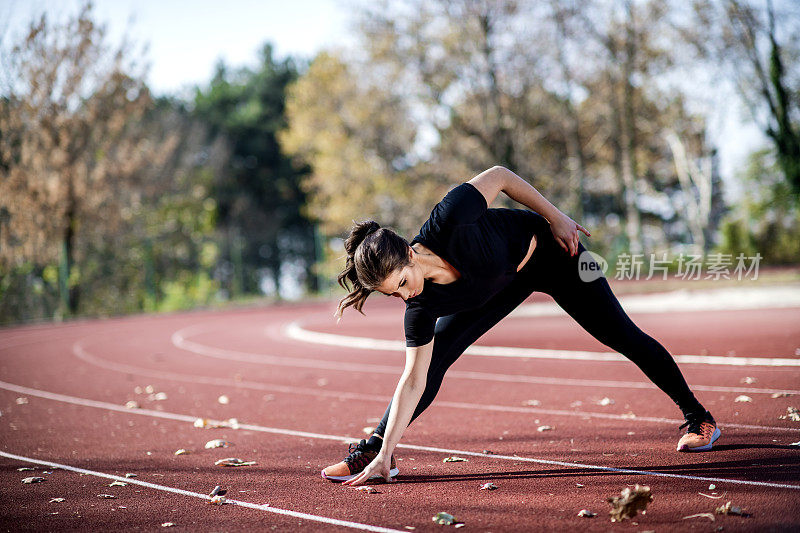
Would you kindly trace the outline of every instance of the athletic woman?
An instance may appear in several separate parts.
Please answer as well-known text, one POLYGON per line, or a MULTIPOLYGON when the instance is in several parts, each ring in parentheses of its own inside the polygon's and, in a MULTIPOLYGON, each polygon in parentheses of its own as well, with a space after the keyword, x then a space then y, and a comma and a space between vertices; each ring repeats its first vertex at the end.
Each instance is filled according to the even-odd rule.
POLYGON ((712 415, 694 397, 671 355, 662 345, 639 329, 624 312, 603 276, 585 283, 579 276, 578 259, 585 249, 579 240, 579 231, 589 236, 589 232, 546 200, 537 190, 510 170, 496 166, 451 190, 433 209, 429 218, 410 244, 392 231, 371 221, 355 225, 345 243, 347 264, 337 280, 350 293, 338 303, 338 317, 350 305, 360 312, 368 296, 375 290, 405 300, 406 364, 392 399, 372 437, 350 446, 349 455, 342 461, 321 471, 325 479, 343 481, 349 485, 358 485, 375 476, 391 481, 398 473, 392 454, 406 427, 431 404, 441 385, 445 372, 469 346, 536 291, 547 293, 579 324, 601 342, 632 360, 682 411, 687 431, 679 440, 677 451, 708 451, 720 434, 712 415), (488 208, 500 192, 533 210, 488 208))

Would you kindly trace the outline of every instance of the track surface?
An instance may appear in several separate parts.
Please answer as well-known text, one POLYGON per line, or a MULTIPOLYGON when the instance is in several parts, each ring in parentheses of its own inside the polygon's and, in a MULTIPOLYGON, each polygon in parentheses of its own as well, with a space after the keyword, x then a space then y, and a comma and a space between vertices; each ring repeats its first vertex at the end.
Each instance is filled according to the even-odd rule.
MULTIPOLYGON (((434 405, 408 429, 396 454, 401 473, 396 483, 376 485, 379 494, 368 494, 320 480, 319 469, 344 457, 347 438, 363 438, 362 427, 375 425, 392 393, 404 361, 402 352, 334 347, 287 337, 286 326, 298 322, 305 330, 382 339, 402 340, 402 303, 376 298, 366 306, 367 318, 352 313, 336 326, 331 302, 228 311, 125 318, 0 330, 0 530, 160 529, 165 521, 187 530, 442 530, 430 520, 440 510, 456 515, 472 531, 552 530, 711 531, 722 525, 726 531, 798 530, 800 526, 800 446, 800 422, 779 419, 790 405, 800 407, 800 367, 681 364, 685 377, 719 422, 723 436, 712 453, 676 454, 680 413, 631 363, 495 357, 464 355, 452 368, 434 405), (647 513, 620 525, 609 522, 606 498, 633 484, 650 485, 655 498, 647 513), (753 513, 751 517, 682 518, 709 511, 729 500, 753 513), (197 429, 191 422, 196 418, 238 419, 241 428, 197 429), (204 499, 215 485, 224 485, 235 504, 218 507, 204 499), (259 463, 251 467, 227 468, 213 465, 217 459, 233 456, 259 463), (232 442, 230 448, 205 450, 204 443, 217 437, 232 442), (167 398, 159 401, 135 390, 150 385, 167 398), (135 473, 126 486, 107 486, 125 473, 135 473), (22 485, 22 477, 43 476, 43 483, 22 485), (581 508, 599 513, 595 519, 578 518, 581 508), (442 463, 450 455, 465 457, 467 462, 442 463), (487 481, 500 487, 493 491, 478 490, 487 481), (137 401, 139 409, 125 409, 127 401, 137 401), (223 393, 231 399, 226 406, 217 401, 223 393), (173 455, 180 447, 192 452, 187 455, 173 455), (733 401, 744 393, 752 402, 733 401), (778 390, 795 395, 771 397, 778 390)), ((800 308, 727 311, 631 314, 635 322, 676 354, 800 359, 800 308)), ((482 345, 608 352, 566 316, 509 318, 478 342, 482 345)))

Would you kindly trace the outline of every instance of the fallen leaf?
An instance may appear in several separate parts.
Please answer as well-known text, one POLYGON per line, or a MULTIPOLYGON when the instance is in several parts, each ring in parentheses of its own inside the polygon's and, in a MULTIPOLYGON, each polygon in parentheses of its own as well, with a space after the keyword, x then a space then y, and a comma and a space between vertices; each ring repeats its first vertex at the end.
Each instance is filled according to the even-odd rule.
POLYGON ((800 421, 800 413, 796 407, 791 407, 787 407, 787 414, 779 417, 781 419, 788 419, 794 421, 800 421))
POLYGON ((735 398, 734 402, 752 402, 752 398, 748 396, 744 395, 740 395, 735 398))
POLYGON ((481 452, 484 454, 489 455, 493 455, 496 453, 492 451, 487 449, 485 449, 481 452))
POLYGON ((215 462, 215 465, 230 467, 247 466, 255 465, 258 464, 254 461, 245 461, 239 458, 225 458, 215 462))
POLYGON ((372 435, 375 429, 375 427, 370 426, 366 426, 362 428, 362 432, 367 435, 372 435))
POLYGON ((645 514, 647 505, 654 500, 649 487, 636 484, 633 488, 627 487, 622 490, 620 496, 612 496, 606 500, 612 505, 612 509, 609 513, 613 522, 635 517, 639 511, 645 514))
POLYGON ((606 406, 614 404, 615 402, 614 400, 607 397, 603 397, 598 403, 602 406, 606 406))
POLYGON ((621 415, 620 416, 621 418, 626 419, 634 419, 636 418, 636 414, 632 412, 628 412, 621 415))
POLYGON ((151 394, 148 396, 148 400, 153 401, 163 401, 168 399, 167 393, 163 392, 157 392, 159 393, 151 394))
POLYGON ((26 484, 39 483, 45 481, 45 478, 36 476, 32 477, 29 477, 22 479, 22 483, 26 484))
POLYGON ((684 520, 688 519, 699 518, 707 518, 711 520, 711 522, 715 522, 715 516, 711 513, 699 513, 695 514, 683 517, 684 520))
POLYGON ((523 402, 523 405, 528 406, 537 406, 541 405, 541 402, 540 401, 535 399, 530 399, 532 400, 527 400, 523 402))
POLYGON ((161 527, 174 527, 177 525, 173 522, 166 522, 161 524, 161 527))
POLYGON ((585 485, 580 483, 576 483, 576 487, 578 488, 582 488, 586 486, 585 485))
POLYGON ((144 392, 148 394, 150 394, 154 393, 155 388, 151 385, 147 385, 145 388, 144 392))
POLYGON ((207 419, 201 418, 195 419, 194 424, 193 424, 195 428, 204 428, 208 427, 210 421, 207 419))
POLYGON ((723 495, 715 496, 716 495, 711 495, 699 492, 698 493, 699 495, 712 499, 719 499, 723 498, 723 495))
POLYGON ((745 377, 741 379, 740 382, 744 384, 753 384, 757 382, 758 381, 757 378, 753 377, 745 377))
POLYGON ((50 503, 60 503, 65 501, 65 498, 62 498, 59 497, 55 498, 51 498, 49 502, 50 503))
POLYGON ((445 463, 450 462, 466 462, 469 460, 468 459, 455 456, 450 456, 452 457, 447 457, 443 459, 444 464, 445 463))
POLYGON ((24 405, 29 403, 29 402, 28 398, 24 397, 20 397, 16 399, 15 402, 18 405, 24 405))
POLYGON ((228 405, 230 402, 230 400, 228 396, 226 395, 220 395, 218 398, 217 402, 223 405, 228 405))
POLYGON ((224 448, 229 447, 230 443, 222 439, 213 439, 215 440, 208 441, 205 445, 205 449, 224 448))
POLYGON ((537 428, 537 431, 540 432, 548 431, 553 430, 553 426, 543 425, 537 428))
POLYGON ((174 455, 178 456, 179 455, 185 455, 190 453, 188 450, 184 449, 179 449, 174 452, 174 455))
POLYGON ((793 395, 787 392, 776 392, 771 395, 771 398, 776 399, 776 398, 787 397, 793 395))
POLYGON ((216 495, 211 498, 210 503, 216 505, 222 505, 226 504, 226 500, 225 496, 220 495, 216 495))
POLYGON ((127 483, 114 480, 116 481, 114 481, 108 485, 109 487, 120 486, 127 486, 127 483))
POLYGON ((494 484, 490 482, 491 483, 486 483, 481 486, 480 489, 481 490, 496 490, 498 487, 494 484))
POLYGON ((728 501, 723 505, 715 509, 716 514, 732 515, 736 515, 746 517, 752 516, 740 507, 732 505, 732 501, 728 501))
POLYGON ((20 467, 22 468, 18 468, 17 471, 35 471, 35 468, 33 467, 20 467))
POLYGON ((135 409, 139 408, 139 404, 135 401, 131 400, 131 401, 126 402, 125 407, 128 409, 135 409))
POLYGON ((357 487, 356 486, 355 490, 371 494, 377 494, 381 492, 379 491, 372 486, 368 485, 365 485, 357 487))
POLYGON ((127 478, 133 478, 137 477, 137 474, 133 473, 126 473, 125 476, 127 478))
POLYGON ((224 496, 227 492, 227 490, 222 488, 221 486, 215 486, 215 488, 211 491, 210 495, 211 497, 218 496, 224 496))
POLYGON ((98 497, 105 499, 116 499, 116 497, 115 495, 107 494, 99 494, 98 497))
POLYGON ((587 509, 583 509, 578 512, 577 516, 581 517, 592 518, 596 516, 596 513, 592 512, 587 509))
POLYGON ((437 524, 442 525, 456 525, 462 523, 456 519, 453 515, 444 512, 440 512, 432 517, 432 521, 437 524))
POLYGON ((321 378, 317 380, 317 384, 319 387, 323 387, 327 385, 329 381, 328 380, 327 378, 321 378))
POLYGON ((716 489, 716 485, 712 484, 710 484, 708 488, 708 490, 712 490, 716 489))
POLYGON ((800 441, 792 443, 789 445, 794 446, 800 446, 800 441))

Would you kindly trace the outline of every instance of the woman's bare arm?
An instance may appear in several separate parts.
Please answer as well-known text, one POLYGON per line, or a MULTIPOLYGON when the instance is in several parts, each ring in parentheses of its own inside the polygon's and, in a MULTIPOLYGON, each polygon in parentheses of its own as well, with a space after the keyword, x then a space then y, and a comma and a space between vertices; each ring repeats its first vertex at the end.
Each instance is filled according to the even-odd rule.
POLYGON ((405 368, 396 388, 394 395, 381 450, 375 459, 356 477, 343 483, 347 485, 361 485, 374 475, 380 475, 390 482, 389 472, 392 453, 409 423, 425 389, 433 348, 433 341, 421 347, 407 347, 405 368))
POLYGON ((561 246, 573 256, 578 251, 578 230, 590 236, 588 231, 558 209, 543 196, 531 185, 509 169, 501 166, 495 166, 479 174, 468 182, 476 187, 485 197, 489 206, 501 191, 514 200, 537 212, 546 218, 550 224, 554 235, 561 246))

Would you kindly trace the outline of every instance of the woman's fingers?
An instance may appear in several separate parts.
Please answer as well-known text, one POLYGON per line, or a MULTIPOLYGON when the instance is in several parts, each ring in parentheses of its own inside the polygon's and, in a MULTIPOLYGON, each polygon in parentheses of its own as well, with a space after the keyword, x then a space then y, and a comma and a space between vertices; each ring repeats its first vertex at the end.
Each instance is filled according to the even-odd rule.
POLYGON ((577 227, 578 229, 588 236, 592 236, 591 235, 585 228, 578 224, 577 227))

